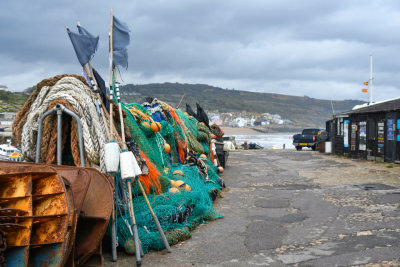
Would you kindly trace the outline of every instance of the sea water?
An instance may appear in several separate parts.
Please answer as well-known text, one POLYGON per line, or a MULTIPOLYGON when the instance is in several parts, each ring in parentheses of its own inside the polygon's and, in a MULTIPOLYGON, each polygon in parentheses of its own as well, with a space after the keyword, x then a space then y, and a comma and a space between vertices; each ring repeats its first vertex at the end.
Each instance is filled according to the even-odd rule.
POLYGON ((285 146, 285 149, 294 149, 293 143, 293 135, 296 133, 271 133, 263 134, 231 134, 226 136, 234 136, 236 141, 237 146, 239 146, 245 142, 246 140, 248 144, 255 143, 261 146, 265 149, 283 149, 283 146, 285 146))

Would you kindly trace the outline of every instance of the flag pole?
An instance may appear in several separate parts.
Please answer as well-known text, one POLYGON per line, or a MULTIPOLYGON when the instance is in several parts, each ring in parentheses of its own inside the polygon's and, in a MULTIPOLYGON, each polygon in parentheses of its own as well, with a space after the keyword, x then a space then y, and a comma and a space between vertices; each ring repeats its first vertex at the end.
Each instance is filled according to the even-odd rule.
MULTIPOLYGON (((109 44, 110 50, 110 78, 109 82, 110 94, 110 129, 112 129, 113 121, 113 87, 112 83, 113 65, 113 9, 111 9, 111 13, 110 32, 109 34, 110 38, 109 37, 110 46, 109 44)), ((112 135, 110 131, 110 140, 112 140, 112 135)))
MULTIPOLYGON (((137 179, 137 182, 151 214, 152 214, 153 220, 157 228, 163 243, 168 252, 170 253, 171 251, 170 247, 163 230, 156 215, 155 214, 147 197, 147 195, 144 189, 140 180, 141 179, 137 179)), ((123 143, 123 150, 127 150, 127 148, 125 140, 125 136, 123 118, 121 103, 120 98, 119 91, 118 86, 116 90, 119 108, 119 112, 121 124, 121 128, 123 143)), ((117 77, 115 67, 113 70, 114 74, 115 82, 117 82, 117 77)), ((128 180, 127 185, 129 189, 131 185, 131 180, 128 180)), ((140 254, 136 248, 136 255, 140 254)), ((131 194, 127 196, 131 198, 131 194)), ((131 204, 131 199, 129 199, 129 200, 131 204)))
MULTIPOLYGON (((135 246, 136 262, 138 266, 141 265, 141 256, 142 248, 140 240, 138 235, 136 222, 133 207, 131 188, 131 179, 127 179, 127 185, 126 183, 127 188, 128 200, 128 208, 130 216, 132 227, 133 225, 133 235, 135 246)), ((115 68, 113 62, 113 9, 111 9, 110 37, 110 98, 112 98, 111 90, 113 85, 113 73, 114 75, 114 82, 117 82, 117 78, 115 68)), ((123 151, 120 155, 127 152, 127 147, 125 137, 124 123, 123 121, 122 110, 119 92, 119 88, 116 88, 117 98, 120 118, 122 138, 122 147, 123 151)), ((110 103, 110 123, 112 119, 111 115, 112 109, 112 100, 110 103)), ((120 166, 123 164, 122 160, 120 157, 120 166)), ((136 161, 134 154, 131 152, 134 159, 136 161)), ((125 192, 125 186, 124 189, 125 192)))
MULTIPOLYGON (((108 135, 110 136, 110 134, 114 136, 115 139, 116 137, 118 144, 119 142, 121 146, 122 145, 122 141, 118 134, 118 133, 114 125, 110 126, 113 128, 109 128, 106 121, 105 120, 106 119, 110 120, 110 114, 109 114, 107 109, 102 100, 100 94, 100 93, 97 89, 97 97, 102 107, 102 113, 105 117, 104 122, 108 135)), ((91 65, 90 60, 88 63, 90 74, 93 80, 97 87, 98 88, 99 88, 99 84, 98 86, 96 79, 94 77, 93 69, 91 65)))
MULTIPOLYGON (((102 108, 100 109, 101 115, 103 119, 104 126, 108 136, 111 136, 112 134, 112 129, 107 125, 106 118, 109 119, 109 115, 107 110, 101 98, 99 90, 99 87, 93 73, 93 70, 90 61, 90 59, 87 64, 88 64, 89 70, 87 69, 86 65, 83 66, 85 71, 89 77, 91 81, 91 86, 92 86, 94 90, 99 103, 101 104, 102 108)), ((81 26, 80 21, 77 21, 77 26, 79 27, 81 26)))
MULTIPOLYGON (((93 87, 97 97, 102 106, 102 109, 100 109, 100 112, 102 112, 103 122, 105 126, 105 130, 106 130, 108 136, 112 136, 112 132, 107 125, 107 123, 105 119, 109 119, 110 116, 109 115, 107 109, 102 101, 98 90, 95 89, 94 86, 98 86, 94 77, 91 65, 89 60, 88 64, 90 71, 90 73, 86 66, 87 65, 82 65, 83 68, 86 73, 90 79, 91 80, 91 84, 89 86, 93 87)), ((118 135, 116 136, 117 140, 120 144, 121 141, 118 135)), ((68 32, 69 32, 69 28, 66 24, 65 28, 67 31, 68 32)), ((81 25, 79 21, 78 20, 77 24, 80 28, 81 25)), ((115 128, 116 127, 113 127, 113 131, 116 133, 117 132, 115 128)))
POLYGON ((370 81, 369 79, 370 83, 370 98, 369 103, 371 106, 372 102, 372 94, 373 86, 372 88, 373 82, 372 66, 372 53, 370 56, 370 81))
MULTIPOLYGON (((125 139, 125 134, 123 118, 122 107, 120 99, 120 95, 119 86, 116 85, 116 89, 116 93, 118 104, 119 114, 120 118, 121 130, 122 137, 123 149, 127 150, 127 147, 125 139)), ((115 68, 113 68, 113 72, 115 81, 116 84, 118 83, 117 76, 115 68)))

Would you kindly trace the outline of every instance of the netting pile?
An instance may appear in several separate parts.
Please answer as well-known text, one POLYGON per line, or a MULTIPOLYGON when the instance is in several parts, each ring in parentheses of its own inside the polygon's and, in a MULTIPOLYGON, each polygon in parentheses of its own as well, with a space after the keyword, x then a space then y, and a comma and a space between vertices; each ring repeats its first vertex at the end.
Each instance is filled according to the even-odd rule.
MULTIPOLYGON (((209 129, 195 119, 159 100, 153 99, 152 103, 143 103, 143 105, 135 103, 129 104, 124 107, 128 114, 124 121, 143 158, 145 158, 150 170, 148 175, 140 175, 140 181, 144 183, 150 201, 154 211, 158 218, 170 245, 175 244, 191 237, 190 231, 199 224, 222 217, 213 207, 213 201, 217 196, 223 183, 217 168, 213 165, 214 157, 211 148, 211 134, 209 129), (159 122, 162 129, 158 132, 154 132, 148 127, 154 122, 159 122), (147 176, 156 176, 160 182, 160 188, 154 187, 154 177, 150 183, 147 176), (165 149, 165 142, 171 147, 168 154, 165 149)), ((156 250, 165 249, 144 199, 137 190, 137 186, 135 182, 132 189, 133 193, 133 205, 140 239, 145 253, 150 249, 156 250)), ((134 243, 129 224, 129 216, 123 205, 117 205, 119 209, 117 219, 117 225, 118 241, 127 253, 135 253, 134 243)), ((118 182, 117 189, 118 201, 123 202, 123 180, 116 176, 118 182)))
MULTIPOLYGON (((213 207, 213 202, 224 184, 218 172, 211 136, 211 131, 205 124, 157 99, 150 99, 142 104, 133 103, 122 106, 124 116, 123 121, 128 149, 135 155, 143 173, 132 182, 132 200, 140 240, 145 254, 149 249, 162 250, 164 246, 143 196, 138 188, 138 178, 143 185, 151 205, 171 246, 190 237, 190 231, 199 224, 222 217, 213 207)), ((109 142, 106 131, 112 131, 115 136, 121 136, 121 130, 118 111, 114 110, 114 121, 113 130, 106 127, 109 123, 107 111, 103 109, 99 112, 95 94, 83 77, 72 75, 60 75, 41 81, 16 117, 13 126, 13 138, 21 147, 26 160, 33 161, 35 157, 39 118, 57 104, 62 104, 80 117, 83 127, 84 154, 86 166, 93 167, 105 172, 104 145, 109 142)), ((128 210, 127 182, 115 173, 115 194, 116 226, 119 245, 123 247, 127 253, 135 253, 131 221, 128 210)), ((62 160, 63 164, 80 166, 77 125, 69 115, 62 115, 63 132, 62 147, 63 151, 62 160)), ((57 120, 56 112, 44 119, 41 153, 41 162, 56 163, 57 120)), ((121 140, 116 140, 122 145, 121 140)))

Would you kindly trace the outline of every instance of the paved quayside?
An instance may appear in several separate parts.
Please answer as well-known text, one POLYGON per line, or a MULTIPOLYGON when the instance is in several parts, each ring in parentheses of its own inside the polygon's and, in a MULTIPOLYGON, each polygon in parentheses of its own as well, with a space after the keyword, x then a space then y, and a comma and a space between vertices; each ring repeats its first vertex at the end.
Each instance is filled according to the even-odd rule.
MULTIPOLYGON (((216 199, 215 208, 226 217, 201 226, 194 231, 191 239, 173 247, 171 255, 164 252, 151 252, 143 258, 143 266, 246 266, 250 265, 267 266, 351 266, 379 264, 383 266, 398 266, 400 262, 400 177, 400 167, 386 168, 387 164, 347 159, 324 155, 310 151, 276 150, 268 150, 258 151, 244 150, 231 152, 224 177, 228 187, 223 193, 224 198, 216 199)), ((135 264, 135 256, 126 256, 120 251, 118 263, 111 263, 107 254, 105 266, 131 266, 135 264)))

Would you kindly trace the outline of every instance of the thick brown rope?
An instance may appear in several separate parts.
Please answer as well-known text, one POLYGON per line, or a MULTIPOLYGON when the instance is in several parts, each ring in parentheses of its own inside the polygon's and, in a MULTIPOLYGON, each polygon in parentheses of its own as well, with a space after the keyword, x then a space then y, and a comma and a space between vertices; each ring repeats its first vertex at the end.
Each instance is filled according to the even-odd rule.
POLYGON ((75 120, 74 119, 71 123, 71 151, 73 156, 74 162, 76 166, 81 166, 79 148, 79 143, 78 128, 77 124, 75 120))
POLYGON ((43 86, 51 86, 55 85, 58 81, 64 77, 73 77, 81 81, 87 85, 87 83, 84 77, 74 74, 63 74, 61 75, 57 75, 53 77, 43 80, 36 85, 36 89, 32 93, 21 109, 17 114, 12 127, 12 133, 13 139, 17 144, 21 145, 21 141, 22 129, 27 119, 31 105, 36 98, 43 86))
POLYGON ((57 143, 57 127, 52 127, 51 132, 50 142, 49 142, 47 155, 46 159, 46 163, 51 164, 55 164, 56 162, 57 143))
MULTIPOLYGON (((62 134, 63 138, 62 142, 63 150, 67 141, 67 135, 69 130, 71 134, 71 150, 75 165, 77 166, 81 166, 80 161, 79 146, 79 142, 77 126, 75 119, 70 123, 65 120, 63 120, 62 134)), ((57 130, 56 123, 57 121, 55 116, 52 122, 55 124, 50 124, 43 127, 47 127, 47 131, 49 134, 49 140, 47 144, 43 142, 41 149, 42 153, 42 157, 46 159, 46 163, 56 163, 57 143, 57 130)), ((74 108, 70 103, 65 100, 58 100, 52 102, 49 106, 49 110, 58 104, 62 104, 67 108, 74 112, 74 108)))
POLYGON ((50 140, 52 128, 54 126, 52 126, 56 117, 56 114, 52 114, 46 118, 43 123, 42 141, 41 150, 41 157, 46 158, 47 158, 48 151, 48 147, 50 143, 50 140))
POLYGON ((85 78, 79 75, 73 74, 63 74, 61 75, 57 75, 47 79, 45 79, 38 83, 37 86, 38 90, 40 91, 41 88, 45 86, 53 86, 61 79, 65 77, 73 77, 80 80, 80 81, 89 86, 86 81, 85 78))

